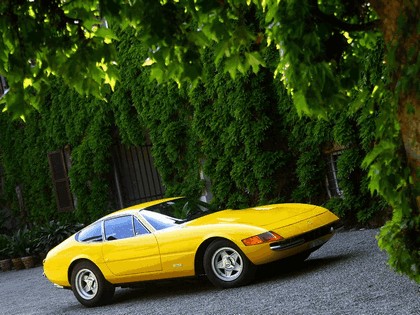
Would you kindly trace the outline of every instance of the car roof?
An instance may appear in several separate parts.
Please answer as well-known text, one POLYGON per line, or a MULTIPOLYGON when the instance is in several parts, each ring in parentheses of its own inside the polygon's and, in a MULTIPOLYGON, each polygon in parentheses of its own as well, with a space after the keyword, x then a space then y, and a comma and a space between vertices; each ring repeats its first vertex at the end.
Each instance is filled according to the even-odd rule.
POLYGON ((136 212, 142 209, 159 204, 165 202, 182 198, 184 197, 173 197, 171 198, 159 199, 131 206, 111 213, 105 216, 98 220, 102 220, 111 217, 136 212))

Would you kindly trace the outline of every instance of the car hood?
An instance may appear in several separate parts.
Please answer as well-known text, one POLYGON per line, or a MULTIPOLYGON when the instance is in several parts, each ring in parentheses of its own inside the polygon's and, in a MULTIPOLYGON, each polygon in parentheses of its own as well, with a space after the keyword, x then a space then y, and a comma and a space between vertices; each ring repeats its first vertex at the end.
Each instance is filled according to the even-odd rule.
POLYGON ((328 210, 319 206, 304 204, 279 204, 256 207, 238 210, 225 210, 213 213, 191 221, 186 224, 192 226, 210 224, 243 224, 257 226, 268 229, 283 227, 321 214, 328 211, 328 210))

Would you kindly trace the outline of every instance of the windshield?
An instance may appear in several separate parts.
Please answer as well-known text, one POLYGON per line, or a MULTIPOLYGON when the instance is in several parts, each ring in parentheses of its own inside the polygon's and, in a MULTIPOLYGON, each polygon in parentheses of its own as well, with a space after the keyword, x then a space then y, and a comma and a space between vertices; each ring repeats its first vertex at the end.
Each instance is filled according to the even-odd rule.
POLYGON ((150 211, 146 210, 141 210, 141 212, 140 212, 144 218, 148 221, 150 225, 152 225, 154 229, 159 230, 168 228, 183 222, 185 221, 181 220, 155 212, 150 211))
POLYGON ((142 210, 141 213, 145 218, 154 228, 158 230, 189 221, 216 211, 211 205, 199 200, 192 200, 185 198, 180 198, 155 205, 142 210))

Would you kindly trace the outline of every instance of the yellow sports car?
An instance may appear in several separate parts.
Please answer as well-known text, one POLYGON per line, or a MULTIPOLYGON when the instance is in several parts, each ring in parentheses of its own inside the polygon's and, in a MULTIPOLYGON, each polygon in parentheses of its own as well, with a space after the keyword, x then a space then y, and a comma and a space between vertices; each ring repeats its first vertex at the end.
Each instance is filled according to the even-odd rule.
POLYGON ((111 300, 117 286, 129 286, 142 281, 201 275, 205 274, 214 285, 221 288, 227 288, 247 284, 252 280, 256 266, 293 256, 298 259, 303 260, 330 239, 340 224, 339 218, 328 210, 319 206, 303 204, 281 204, 261 206, 239 210, 214 210, 206 203, 183 198, 171 198, 148 202, 117 211, 98 220, 67 239, 49 252, 44 262, 44 274, 51 282, 60 287, 71 288, 78 301, 85 306, 96 306, 111 300))

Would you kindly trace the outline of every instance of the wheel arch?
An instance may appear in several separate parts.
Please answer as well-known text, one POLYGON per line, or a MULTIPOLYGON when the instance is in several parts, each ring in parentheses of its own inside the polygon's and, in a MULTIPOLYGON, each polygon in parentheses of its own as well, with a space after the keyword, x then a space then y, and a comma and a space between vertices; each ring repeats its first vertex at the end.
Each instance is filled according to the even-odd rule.
POLYGON ((224 237, 211 237, 202 242, 198 248, 195 255, 194 267, 195 273, 196 276, 203 275, 205 274, 203 262, 205 252, 209 245, 215 241, 220 240, 225 240, 231 242, 233 242, 229 239, 224 237))
POLYGON ((102 272, 100 269, 94 262, 89 259, 85 258, 79 258, 75 260, 74 260, 70 265, 67 272, 67 276, 69 284, 72 285, 71 280, 71 278, 72 272, 75 266, 79 263, 85 261, 90 263, 94 265, 102 272))

